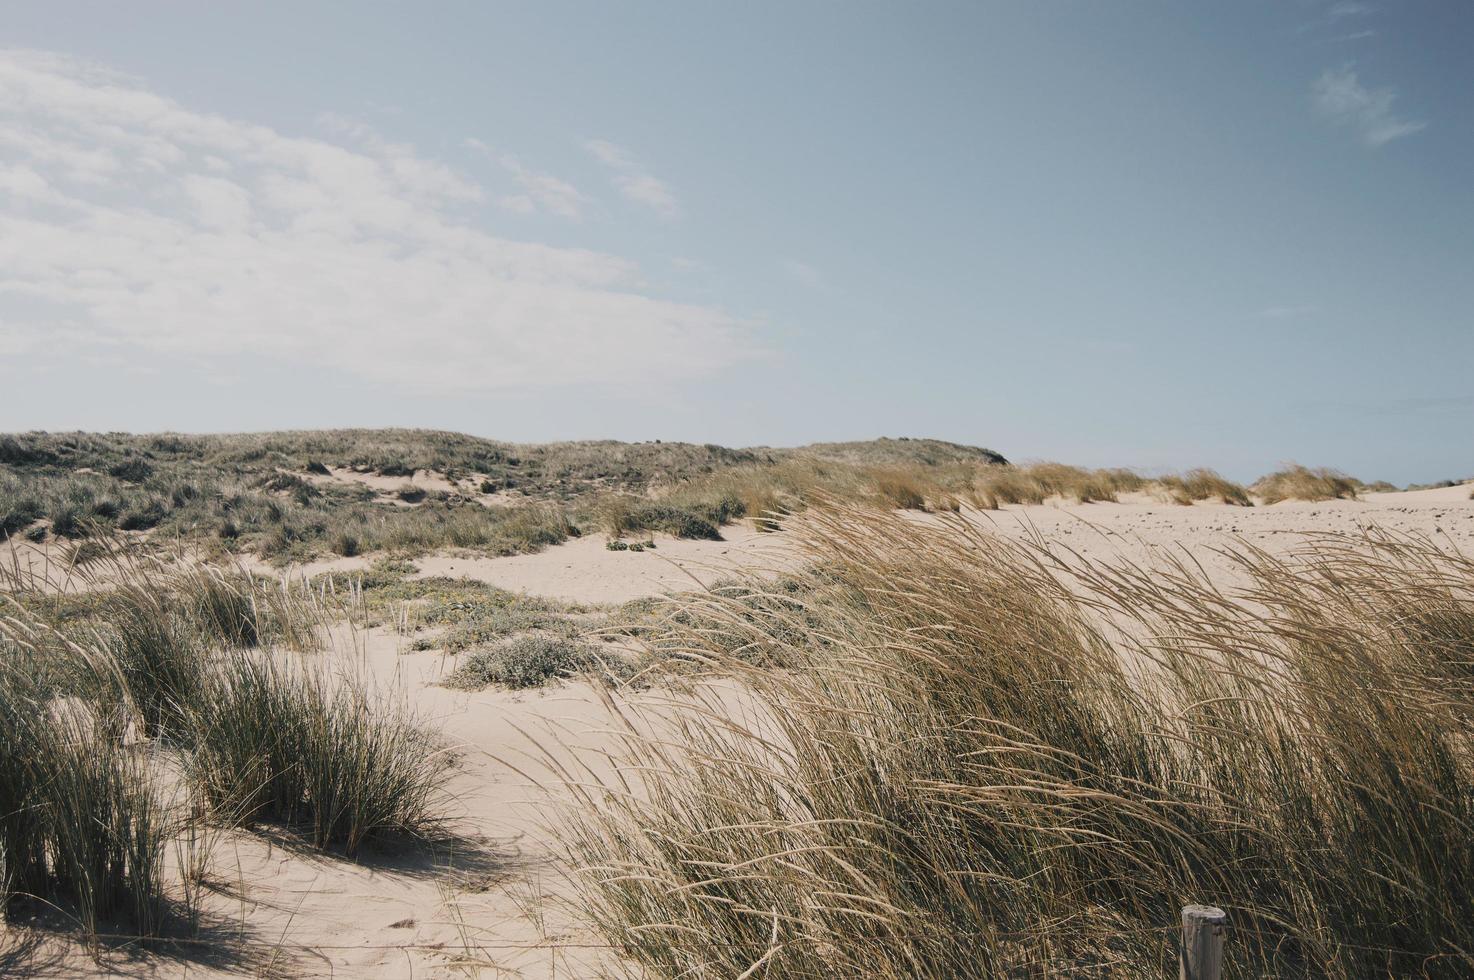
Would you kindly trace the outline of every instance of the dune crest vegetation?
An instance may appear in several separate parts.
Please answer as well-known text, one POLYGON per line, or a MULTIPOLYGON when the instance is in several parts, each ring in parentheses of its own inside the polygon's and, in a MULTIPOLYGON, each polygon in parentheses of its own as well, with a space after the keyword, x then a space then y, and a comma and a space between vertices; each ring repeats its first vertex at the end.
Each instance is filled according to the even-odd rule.
POLYGON ((1361 482, 1330 468, 1310 468, 1297 464, 1292 464, 1284 469, 1262 477, 1252 485, 1251 490, 1268 505, 1287 500, 1319 501, 1337 499, 1353 499, 1357 497, 1361 482))
POLYGON ((719 538, 721 525, 748 515, 755 518, 793 498, 793 483, 818 479, 838 487, 834 474, 859 474, 875 467, 972 468, 1003 464, 1003 457, 989 450, 926 439, 884 439, 783 449, 740 449, 666 442, 620 443, 611 441, 521 445, 443 432, 412 430, 346 430, 232 435, 25 434, 0 436, 0 538, 23 535, 34 541, 79 540, 120 531, 207 543, 222 553, 251 553, 283 564, 329 554, 348 556, 377 551, 416 553, 443 547, 471 549, 494 555, 534 552, 605 524, 622 509, 621 530, 659 531, 692 538, 719 538))

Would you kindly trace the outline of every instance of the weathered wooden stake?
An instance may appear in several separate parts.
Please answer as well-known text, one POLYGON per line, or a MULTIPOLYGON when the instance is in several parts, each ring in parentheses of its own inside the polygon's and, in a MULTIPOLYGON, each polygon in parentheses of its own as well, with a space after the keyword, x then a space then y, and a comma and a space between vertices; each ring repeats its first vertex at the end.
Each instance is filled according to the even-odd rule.
POLYGON ((1221 909, 1209 906, 1189 905, 1182 908, 1182 944, 1180 958, 1180 980, 1221 980, 1224 938, 1227 928, 1227 914, 1221 909))

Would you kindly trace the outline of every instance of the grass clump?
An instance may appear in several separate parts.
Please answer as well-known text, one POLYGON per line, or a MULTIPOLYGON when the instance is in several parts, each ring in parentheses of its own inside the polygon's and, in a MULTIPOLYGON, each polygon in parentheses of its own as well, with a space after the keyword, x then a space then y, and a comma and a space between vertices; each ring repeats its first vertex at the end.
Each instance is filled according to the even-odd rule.
POLYGON ((0 495, 0 537, 7 536, 24 530, 42 517, 45 512, 43 505, 39 498, 28 493, 12 489, 12 493, 0 495))
POLYGON ((418 503, 427 498, 427 491, 422 487, 409 483, 402 485, 395 491, 395 495, 398 500, 408 503, 418 503))
POLYGON ((1144 478, 1128 469, 1102 469, 1090 470, 1058 463, 1043 462, 1021 466, 1004 465, 988 467, 978 471, 976 480, 961 494, 968 502, 982 509, 995 509, 1002 504, 1040 504, 1052 497, 1060 497, 1080 503, 1117 501, 1119 493, 1138 491, 1148 484, 1144 478))
POLYGON ((165 903, 162 881, 163 851, 171 826, 151 789, 142 759, 117 737, 117 719, 81 701, 56 698, 56 692, 36 680, 24 658, 12 655, 31 644, 11 634, 0 645, 0 739, 0 908, 8 909, 20 898, 66 909, 88 934, 96 934, 104 921, 124 920, 130 929, 145 937, 158 934, 165 903))
POLYGON ((1161 976, 1170 969, 1178 908, 1191 901, 1224 906, 1234 921, 1231 962, 1238 976, 1467 976, 1474 968, 1474 834, 1474 673, 1474 561, 1416 540, 1324 538, 1283 559, 1242 546, 1236 556, 1247 585, 1229 594, 1187 563, 1163 569, 1107 565, 993 537, 960 521, 933 528, 890 515, 826 507, 805 521, 806 547, 828 577, 820 593, 802 596, 801 611, 773 606, 766 583, 679 599, 691 612, 663 617, 654 640, 703 664, 713 681, 652 730, 632 721, 615 755, 621 766, 602 791, 579 783, 586 807, 563 833, 582 876, 582 912, 643 976, 744 975, 906 977, 1081 975, 1161 976), (782 653, 780 671, 729 652, 762 646, 782 653))
POLYGON ((1253 502, 1244 487, 1221 476, 1213 469, 1197 468, 1180 475, 1166 475, 1157 478, 1155 482, 1173 502, 1183 505, 1189 505, 1196 501, 1217 500, 1236 506, 1252 506, 1253 502))
POLYGON ((356 677, 333 674, 327 662, 283 653, 315 644, 323 607, 305 591, 201 567, 178 570, 131 560, 115 543, 96 540, 114 574, 77 593, 53 593, 17 575, 0 605, 0 915, 19 918, 43 908, 57 911, 89 935, 160 936, 181 911, 193 922, 198 888, 210 860, 202 821, 230 824, 272 819, 305 830, 313 844, 354 854, 376 834, 428 834, 438 826, 442 787, 452 760, 437 736, 405 709, 356 677), (170 841, 179 848, 179 864, 164 861, 170 841))
POLYGON ((527 635, 515 638, 492 648, 468 654, 447 681, 448 686, 466 689, 480 689, 494 684, 516 689, 536 688, 600 668, 602 664, 588 645, 568 638, 543 635, 527 635))
POLYGON ((703 540, 722 540, 720 525, 742 515, 740 504, 730 500, 719 500, 710 505, 676 504, 652 502, 634 506, 624 513, 620 523, 621 533, 632 531, 659 531, 680 538, 703 540))
POLYGON ((207 644, 245 649, 266 646, 277 646, 301 651, 320 648, 323 616, 306 589, 295 590, 288 582, 260 579, 243 571, 227 572, 213 566, 198 565, 170 576, 166 586, 180 601, 184 614, 207 644))
POLYGON ((104 599, 102 636, 105 649, 110 653, 123 694, 135 713, 145 738, 166 735, 180 738, 185 732, 186 711, 202 692, 204 677, 204 659, 201 647, 205 638, 176 613, 171 594, 146 582, 126 582, 116 593, 104 599))
POLYGON ((916 474, 900 468, 888 468, 875 471, 872 476, 877 496, 887 505, 901 510, 926 510, 926 486, 918 479, 916 474))
POLYGON ((351 679, 336 679, 270 655, 235 651, 216 665, 192 714, 191 778, 219 818, 236 824, 265 819, 310 826, 312 842, 319 847, 340 846, 351 857, 369 836, 385 833, 423 835, 436 824, 436 799, 451 758, 431 733, 400 708, 351 679))
POLYGON ((1327 468, 1310 468, 1297 464, 1293 464, 1284 469, 1262 477, 1249 488, 1267 505, 1287 500, 1320 501, 1336 499, 1356 499, 1359 482, 1343 473, 1327 468))
POLYGON ((520 633, 540 630, 567 636, 578 631, 578 626, 564 615, 552 609, 539 607, 536 603, 517 603, 501 608, 497 608, 485 613, 473 612, 458 618, 448 629, 442 639, 442 646, 449 653, 457 653, 520 633))

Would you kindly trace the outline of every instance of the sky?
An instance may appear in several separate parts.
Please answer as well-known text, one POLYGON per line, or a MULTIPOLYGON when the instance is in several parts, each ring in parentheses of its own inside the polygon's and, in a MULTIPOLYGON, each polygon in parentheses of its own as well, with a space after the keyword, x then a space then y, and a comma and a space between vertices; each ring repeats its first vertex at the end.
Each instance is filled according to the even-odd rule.
POLYGON ((0 19, 0 430, 236 431, 351 426, 428 426, 517 441, 602 438, 780 445, 881 436, 929 436, 991 447, 1013 458, 1164 470, 1206 465, 1245 480, 1292 460, 1400 483, 1474 475, 1474 5, 1453 1, 1031 2, 377 2, 8 2, 0 19))

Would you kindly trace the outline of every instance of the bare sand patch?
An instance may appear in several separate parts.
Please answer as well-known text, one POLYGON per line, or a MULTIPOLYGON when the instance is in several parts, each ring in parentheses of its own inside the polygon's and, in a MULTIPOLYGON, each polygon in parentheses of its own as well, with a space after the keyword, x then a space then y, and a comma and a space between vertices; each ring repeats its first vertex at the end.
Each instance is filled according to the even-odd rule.
POLYGON ((423 469, 417 470, 409 476, 389 476, 342 467, 327 467, 328 474, 308 473, 304 477, 316 484, 355 483, 368 487, 380 493, 392 494, 407 484, 428 491, 462 492, 462 487, 444 477, 423 469))
POLYGON ((796 558, 789 535, 757 532, 748 526, 728 526, 721 541, 688 540, 659 536, 656 549, 639 552, 608 550, 603 536, 584 536, 535 554, 497 558, 463 557, 442 553, 416 560, 421 574, 472 578, 510 591, 589 604, 621 603, 641 597, 705 587, 718 580, 742 573, 773 574, 795 566, 796 558))
MULTIPOLYGON (((585 535, 533 554, 493 557, 465 551, 439 551, 412 559, 419 578, 438 576, 476 580, 513 592, 591 605, 619 604, 637 598, 706 587, 718 580, 740 574, 775 574, 796 567, 798 561, 791 534, 759 532, 746 523, 725 527, 721 541, 680 539, 664 535, 652 535, 656 548, 642 551, 610 550, 604 535, 585 535)), ((379 556, 328 557, 289 567, 287 575, 313 577, 324 572, 350 573, 367 570, 379 556)), ((276 574, 283 571, 250 556, 242 560, 245 567, 260 574, 276 574)))
POLYGON ((1166 550, 1200 562, 1213 575, 1230 575, 1233 565, 1218 552, 1237 541, 1275 553, 1288 551, 1320 532, 1353 534, 1373 530, 1430 537, 1445 546, 1474 552, 1474 500, 1469 499, 1470 484, 1456 487, 1404 492, 1366 494, 1359 499, 1311 502, 1291 501, 1251 508, 1204 502, 1184 506, 1124 495, 1122 503, 1058 503, 1035 506, 1007 506, 997 511, 967 511, 967 518, 1006 536, 1038 535, 1065 545, 1087 557, 1107 560, 1116 555, 1141 563, 1166 550))

